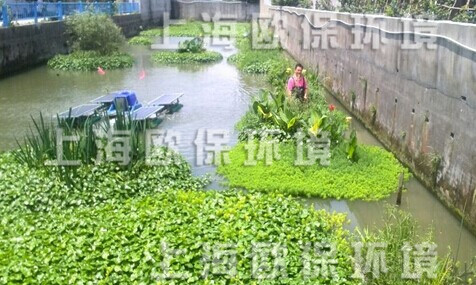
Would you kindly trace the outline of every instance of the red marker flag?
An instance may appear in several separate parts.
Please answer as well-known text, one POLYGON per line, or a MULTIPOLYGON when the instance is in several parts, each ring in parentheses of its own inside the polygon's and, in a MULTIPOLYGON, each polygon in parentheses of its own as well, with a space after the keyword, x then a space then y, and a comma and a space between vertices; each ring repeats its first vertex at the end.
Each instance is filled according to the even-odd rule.
POLYGON ((104 75, 107 73, 100 67, 98 67, 97 71, 99 75, 104 75))
POLYGON ((144 79, 146 75, 145 70, 142 69, 139 75, 139 79, 142 80, 144 79))

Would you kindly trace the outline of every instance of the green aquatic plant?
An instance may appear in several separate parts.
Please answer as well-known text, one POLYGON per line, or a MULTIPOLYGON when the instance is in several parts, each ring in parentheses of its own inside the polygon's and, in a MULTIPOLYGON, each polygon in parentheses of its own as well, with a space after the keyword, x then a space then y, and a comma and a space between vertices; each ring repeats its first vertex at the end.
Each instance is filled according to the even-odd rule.
POLYGON ((308 121, 309 123, 308 132, 314 136, 316 136, 320 134, 322 129, 325 124, 327 117, 326 115, 320 116, 319 115, 317 112, 312 112, 311 116, 308 121))
POLYGON ((96 70, 100 67, 105 70, 125 68, 132 67, 134 60, 129 54, 123 53, 112 53, 105 56, 93 51, 78 51, 67 55, 57 55, 50 59, 47 64, 49 68, 57 70, 70 71, 91 71, 96 70))
MULTIPOLYGON (((253 112, 259 122, 253 121, 253 125, 247 125, 243 121, 239 127, 239 131, 247 133, 255 128, 261 128, 260 123, 268 128, 281 130, 292 136, 298 129, 304 129, 307 135, 317 135, 324 131, 328 132, 333 146, 343 140, 343 135, 348 126, 344 115, 340 112, 328 110, 322 102, 321 96, 317 95, 313 97, 307 102, 303 103, 295 100, 286 99, 284 92, 277 91, 275 92, 263 90, 258 95, 253 98, 252 108, 249 112, 253 112)), ((247 114, 248 119, 252 117, 252 114, 247 114)), ((246 137, 245 135, 240 135, 240 139, 246 137)))
POLYGON ((323 161, 318 159, 310 165, 300 166, 297 162, 297 147, 295 142, 290 141, 286 143, 277 143, 279 158, 272 161, 271 165, 267 165, 256 155, 261 146, 256 142, 255 154, 249 152, 254 148, 246 148, 246 143, 240 143, 229 152, 230 164, 218 166, 218 173, 226 177, 230 187, 241 187, 251 190, 257 190, 269 193, 276 192, 299 196, 310 196, 323 198, 374 200, 382 199, 397 191, 400 172, 404 172, 407 179, 409 174, 407 169, 403 167, 393 155, 380 147, 360 145, 355 149, 355 154, 359 159, 353 163, 347 158, 348 154, 343 144, 331 149, 330 154, 331 159, 328 166, 320 165, 323 161), (249 161, 249 155, 253 155, 257 160, 256 165, 248 165, 244 162, 249 161))
MULTIPOLYGON (((129 40, 129 44, 140 45, 150 45, 156 37, 162 36, 179 37, 201 37, 205 36, 226 37, 238 38, 249 34, 250 27, 250 23, 246 22, 238 22, 230 23, 230 28, 229 29, 218 26, 220 24, 215 24, 210 22, 192 21, 176 23, 170 25, 165 29, 161 27, 159 28, 152 28, 147 30, 141 31, 139 35, 134 37, 129 40)), ((219 23, 222 25, 227 23, 219 23)))
MULTIPOLYGON (((415 280, 401 277, 409 274, 405 270, 405 263, 414 264, 411 260, 404 261, 404 250, 411 254, 415 246, 422 246, 423 251, 428 246, 427 256, 431 256, 432 251, 431 246, 435 246, 434 253, 437 254, 431 228, 422 230, 417 221, 408 213, 393 206, 389 206, 386 210, 383 216, 384 220, 384 225, 379 228, 372 231, 357 229, 353 236, 353 242, 361 243, 366 245, 371 244, 381 244, 386 245, 385 249, 385 253, 387 268, 387 272, 377 277, 373 276, 371 272, 365 274, 365 279, 367 284, 394 284, 398 285, 421 284, 429 285, 444 284, 473 284, 472 281, 476 276, 476 265, 473 263, 463 268, 451 257, 451 253, 444 256, 435 256, 435 265, 428 270, 434 274, 432 277, 425 273, 419 278, 415 280)), ((412 273, 415 268, 409 268, 412 273)), ((364 256, 367 252, 365 250, 362 253, 364 256)))
POLYGON ((64 167, 47 166, 32 168, 25 164, 18 163, 10 152, 0 155, 0 213, 22 213, 49 212, 55 210, 65 210, 79 207, 100 205, 107 202, 116 203, 130 198, 149 195, 170 189, 186 188, 192 190, 202 189, 210 180, 206 177, 202 178, 192 176, 190 166, 181 156, 175 155, 167 164, 149 165, 143 162, 139 162, 127 168, 122 167, 116 163, 105 160, 99 164, 85 164, 75 167, 73 171, 65 171, 64 167), (69 175, 68 180, 64 179, 62 175, 69 175))
POLYGON ((46 160, 50 159, 56 155, 56 133, 51 121, 47 124, 41 112, 38 119, 32 117, 33 129, 30 125, 30 131, 24 138, 22 143, 17 139, 17 144, 18 148, 13 154, 18 163, 26 164, 30 167, 34 167, 39 165, 43 165, 46 160))
POLYGON ((73 161, 78 161, 84 164, 91 164, 95 163, 100 147, 97 142, 107 136, 110 132, 119 131, 128 131, 128 143, 131 147, 130 156, 130 161, 134 163, 145 159, 145 125, 138 121, 132 120, 130 112, 126 110, 117 110, 115 124, 111 125, 108 117, 104 120, 99 120, 99 116, 92 116, 86 119, 66 117, 58 117, 54 120, 45 121, 41 112, 38 119, 32 118, 32 123, 35 128, 30 127, 30 131, 20 143, 17 139, 18 149, 12 152, 13 155, 18 163, 25 164, 31 167, 42 167, 50 161, 66 160, 73 161), (75 137, 76 139, 63 141, 61 158, 58 158, 58 140, 64 136, 75 137))
POLYGON ((251 37, 244 37, 236 40, 239 52, 233 56, 229 58, 229 62, 233 63, 241 70, 247 73, 258 74, 266 74, 273 69, 275 65, 286 66, 283 63, 283 57, 281 49, 253 49, 251 45, 251 37))
POLYGON ((128 40, 128 43, 132 45, 152 45, 153 41, 154 40, 150 37, 144 36, 139 35, 141 36, 136 36, 128 40))
POLYGON ((204 46, 203 38, 199 37, 194 37, 194 38, 190 40, 186 40, 182 42, 179 42, 179 46, 177 51, 180 53, 197 53, 205 51, 204 46))
MULTIPOLYGON (((358 284, 348 278, 352 274, 351 255, 348 231, 343 229, 346 217, 342 214, 331 214, 323 210, 317 211, 312 208, 305 207, 295 200, 281 195, 264 195, 257 193, 202 191, 168 191, 119 203, 108 203, 103 206, 93 208, 87 207, 71 211, 42 214, 2 215, 0 222, 0 275, 5 283, 12 284, 19 283, 24 284, 39 283, 46 284, 61 283, 124 284, 128 283, 149 284, 174 282, 188 284, 302 284, 307 281, 316 284, 358 284), (335 273, 326 275, 310 272, 307 276, 303 257, 307 245, 313 249, 321 244, 335 244, 335 249, 329 252, 335 260, 335 273), (229 264, 220 262, 219 252, 227 254, 223 258, 236 257, 236 262, 229 264), (257 249, 265 256, 256 258, 257 249), (283 259, 277 268, 274 261, 283 259), (175 273, 176 279, 165 278, 175 273), (275 249, 278 255, 272 259, 275 249)), ((309 250, 309 259, 320 258, 319 253, 309 250)))
POLYGON ((211 51, 206 51, 195 53, 190 53, 188 52, 184 53, 172 51, 162 51, 156 53, 152 55, 152 60, 157 63, 176 64, 199 63, 209 63, 221 61, 223 57, 219 52, 211 51))

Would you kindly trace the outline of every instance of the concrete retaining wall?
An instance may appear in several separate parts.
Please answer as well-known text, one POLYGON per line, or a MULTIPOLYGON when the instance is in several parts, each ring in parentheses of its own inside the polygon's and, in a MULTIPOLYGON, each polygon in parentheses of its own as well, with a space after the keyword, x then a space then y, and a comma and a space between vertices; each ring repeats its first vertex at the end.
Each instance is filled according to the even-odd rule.
POLYGON ((164 21, 164 14, 168 18, 171 10, 171 0, 140 0, 141 12, 142 21, 147 24, 156 25, 163 25, 164 21))
POLYGON ((259 14, 259 4, 251 4, 241 1, 234 1, 236 2, 229 1, 225 2, 221 1, 202 1, 176 0, 172 0, 172 5, 171 18, 176 19, 183 19, 204 20, 203 16, 206 15, 211 18, 218 14, 220 15, 220 19, 243 21, 252 19, 253 13, 259 14))
POLYGON ((476 230, 476 43, 476 25, 447 22, 425 22, 434 29, 434 49, 426 45, 417 49, 406 49, 402 47, 403 36, 412 39, 414 35, 401 33, 403 25, 410 23, 412 19, 403 19, 360 15, 360 19, 351 14, 293 8, 262 7, 263 13, 281 20, 278 30, 282 46, 297 60, 303 63, 305 67, 317 71, 325 86, 373 131, 389 149, 393 150, 400 159, 407 163, 423 182, 437 194, 446 205, 460 215, 465 207, 470 228, 476 230), (372 49, 372 39, 360 49, 351 49, 355 35, 351 31, 354 24, 360 24, 380 45, 372 49), (308 49, 313 34, 318 40, 325 37, 331 42, 333 37, 337 44, 336 48, 319 46, 308 49))
POLYGON ((140 14, 132 14, 130 15, 121 15, 113 16, 113 19, 116 24, 120 27, 121 27, 123 34, 128 38, 136 35, 142 30, 141 27, 144 23, 143 22, 140 14))
MULTIPOLYGON (((56 22, 47 22, 36 25, 32 25, 16 26, 8 28, 0 28, 0 76, 4 75, 43 63, 58 53, 68 53, 67 39, 64 22, 58 21, 56 22)), ((138 13, 133 15, 129 15, 113 16, 114 21, 120 26, 127 37, 135 35, 139 32, 142 24, 141 16, 138 13)))

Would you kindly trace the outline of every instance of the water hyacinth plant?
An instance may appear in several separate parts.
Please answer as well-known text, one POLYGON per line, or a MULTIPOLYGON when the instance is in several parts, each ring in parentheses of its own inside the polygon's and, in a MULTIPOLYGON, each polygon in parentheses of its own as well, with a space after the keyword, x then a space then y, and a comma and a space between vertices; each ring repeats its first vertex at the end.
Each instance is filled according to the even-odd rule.
MULTIPOLYGON (((25 215, 21 216, 3 215, 0 224, 0 239, 5 240, 0 245, 0 275, 5 283, 66 283, 74 279, 80 283, 109 284, 139 283, 150 284, 159 282, 181 284, 254 284, 300 284, 304 282, 342 284, 358 284, 348 278, 352 273, 350 245, 347 240, 350 233, 342 228, 346 217, 341 214, 333 214, 305 207, 293 199, 279 195, 265 195, 257 193, 202 191, 169 191, 131 200, 122 203, 108 203, 99 207, 87 207, 68 212, 54 212, 42 215, 25 215), (335 271, 327 276, 307 273, 302 258, 308 244, 312 248, 319 243, 336 245, 332 258, 336 259, 335 271), (273 279, 274 266, 273 259, 259 259, 263 271, 257 270, 257 258, 253 257, 257 250, 265 254, 271 254, 277 247, 284 262, 273 279), (213 260, 220 249, 227 250, 236 257, 236 263, 220 268, 213 260), (166 274, 176 274, 177 278, 165 278, 166 274), (182 250, 174 255, 172 250, 182 250)), ((319 258, 318 252, 309 251, 310 258, 319 258)))
POLYGON ((205 51, 197 53, 182 53, 171 51, 162 51, 156 53, 152 56, 152 60, 157 63, 176 64, 199 63, 211 63, 220 61, 223 57, 219 52, 211 51, 205 51))

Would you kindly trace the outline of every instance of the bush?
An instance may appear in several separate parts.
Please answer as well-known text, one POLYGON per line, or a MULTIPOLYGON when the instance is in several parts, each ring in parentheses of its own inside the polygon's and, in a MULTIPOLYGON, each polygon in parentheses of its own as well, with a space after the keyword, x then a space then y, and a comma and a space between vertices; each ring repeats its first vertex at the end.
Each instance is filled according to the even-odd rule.
POLYGON ((48 67, 58 70, 71 71, 88 71, 97 70, 99 66, 104 69, 117 69, 121 68, 132 67, 134 60, 130 54, 115 52, 105 55, 92 51, 77 51, 67 55, 57 55, 48 61, 48 67))
POLYGON ((342 6, 341 11, 347 12, 358 13, 383 14, 394 17, 409 17, 422 16, 428 18, 432 18, 436 20, 450 20, 464 22, 476 23, 476 11, 472 10, 476 5, 476 0, 465 1, 461 4, 470 4, 459 7, 462 10, 454 10, 450 9, 456 2, 452 0, 444 0, 435 2, 431 0, 415 1, 405 1, 393 0, 389 1, 383 0, 374 1, 368 0, 342 0, 341 3, 342 6))
POLYGON ((67 30, 71 37, 71 43, 73 50, 78 51, 78 50, 85 51, 94 51, 103 55, 110 54, 119 50, 120 46, 124 43, 125 40, 120 28, 115 24, 110 16, 103 14, 97 14, 88 12, 86 13, 77 14, 66 18, 66 22, 67 30))
POLYGON ((158 63, 176 64, 197 63, 208 63, 220 61, 223 57, 219 52, 209 51, 205 51, 197 53, 191 53, 187 52, 185 53, 181 53, 173 51, 162 51, 154 54, 152 57, 153 60, 158 63))
POLYGON ((310 8, 312 5, 311 6, 311 1, 307 0, 272 0, 272 4, 278 6, 289 6, 306 8, 310 8))

